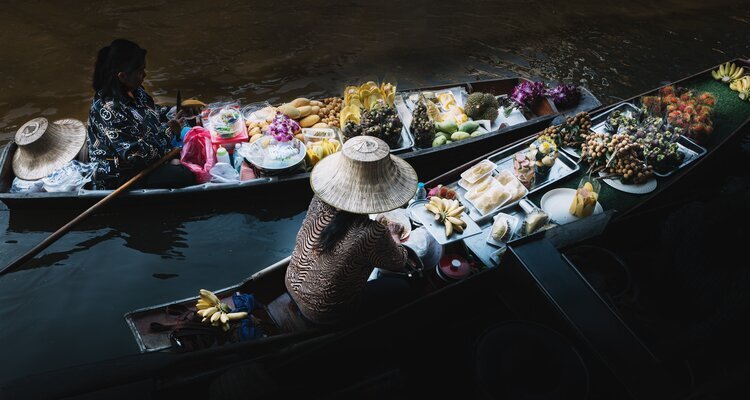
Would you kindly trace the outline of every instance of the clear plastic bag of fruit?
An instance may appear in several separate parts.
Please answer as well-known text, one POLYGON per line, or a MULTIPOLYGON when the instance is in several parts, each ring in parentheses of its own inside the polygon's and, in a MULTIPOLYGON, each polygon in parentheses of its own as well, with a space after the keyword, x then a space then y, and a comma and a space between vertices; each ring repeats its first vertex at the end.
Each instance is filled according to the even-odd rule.
POLYGON ((579 218, 589 217, 593 213, 597 205, 601 185, 599 181, 590 177, 592 176, 586 175, 580 181, 569 210, 571 214, 579 218))

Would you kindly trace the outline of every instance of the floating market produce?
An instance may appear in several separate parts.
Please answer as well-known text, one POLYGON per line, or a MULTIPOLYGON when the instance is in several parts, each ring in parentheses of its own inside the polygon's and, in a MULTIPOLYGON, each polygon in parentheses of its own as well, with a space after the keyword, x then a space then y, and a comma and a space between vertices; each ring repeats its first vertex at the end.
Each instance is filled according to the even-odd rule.
MULTIPOLYGON (((693 161, 692 168, 678 167, 675 174, 668 176, 647 175, 657 167, 649 163, 651 146, 660 145, 660 140, 670 142, 676 133, 660 125, 643 109, 623 103, 610 110, 590 117, 582 114, 564 121, 561 125, 545 130, 540 129, 539 135, 492 151, 427 183, 430 200, 417 206, 434 225, 426 233, 447 246, 450 238, 462 242, 462 246, 450 247, 451 254, 445 254, 445 265, 457 274, 467 268, 469 272, 457 280, 480 279, 493 271, 501 270, 506 246, 514 246, 516 240, 546 230, 555 230, 561 224, 589 221, 601 221, 599 206, 608 218, 621 218, 643 208, 654 197, 625 194, 609 186, 601 185, 592 171, 599 170, 610 176, 618 175, 632 184, 647 179, 659 180, 658 194, 666 193, 672 186, 703 163, 700 157, 693 161), (519 151, 526 160, 532 144, 538 152, 542 143, 554 143, 558 140, 578 146, 581 168, 575 162, 571 163, 567 151, 559 150, 553 167, 544 183, 535 181, 530 190, 525 188, 513 173, 513 164, 519 151), (564 213, 574 218, 556 220, 540 206, 544 195, 554 192, 572 192, 573 196, 565 197, 564 213), (509 187, 521 188, 521 196, 514 202, 506 199, 493 209, 481 207, 486 213, 475 207, 478 198, 498 194, 509 187), (465 235, 476 224, 477 233, 465 235), (618 210, 618 215, 609 214, 610 210, 618 210)), ((708 71, 680 83, 685 87, 695 87, 698 94, 710 87, 718 105, 714 118, 715 134, 708 143, 710 151, 717 151, 725 139, 743 131, 748 113, 737 115, 743 103, 726 85, 712 87, 705 79, 713 80, 708 71), (734 103, 722 106, 722 102, 729 99, 734 103)), ((271 304, 284 291, 272 289, 283 279, 288 258, 257 274, 243 284, 216 294, 227 305, 232 293, 258 293, 258 303, 271 304)), ((173 347, 167 333, 150 331, 148 324, 155 319, 168 321, 163 305, 131 313, 126 317, 143 350, 148 351, 173 347)), ((285 338, 294 343, 307 339, 303 332, 313 332, 304 327, 299 330, 283 330, 284 317, 272 306, 267 308, 270 317, 257 310, 253 315, 259 318, 270 318, 274 328, 268 331, 270 337, 285 338)), ((442 270, 441 286, 430 288, 428 292, 437 291, 437 296, 446 295, 462 287, 446 279, 442 270)), ((398 313, 413 313, 413 304, 407 304, 398 313)), ((530 160, 528 169, 533 176, 536 156, 530 160)), ((424 274, 438 274, 437 269, 425 267, 424 274)), ((639 95, 628 102, 639 103, 644 97, 639 95)), ((179 304, 195 304, 194 298, 185 300, 179 304)), ((264 338, 257 343, 268 343, 264 338)))
POLYGON ((340 125, 345 139, 361 135, 375 136, 383 140, 392 148, 398 147, 402 139, 402 133, 403 125, 394 106, 396 87, 388 83, 383 83, 379 86, 373 82, 368 82, 358 87, 350 86, 345 89, 340 118, 340 125))
MULTIPOLYGON (((501 123, 484 120, 470 120, 463 108, 464 101, 474 92, 499 96, 506 95, 521 79, 507 78, 461 84, 458 90, 444 87, 419 89, 431 100, 424 103, 428 118, 417 118, 424 130, 417 135, 409 129, 416 122, 404 100, 413 94, 413 90, 397 93, 391 84, 375 85, 371 82, 364 85, 350 88, 346 97, 326 97, 318 99, 299 97, 281 104, 255 103, 242 107, 238 101, 206 104, 197 125, 203 123, 211 132, 212 152, 204 155, 206 161, 215 157, 220 146, 226 150, 237 175, 230 174, 225 165, 215 171, 220 177, 208 176, 209 164, 205 166, 207 178, 201 180, 202 184, 168 191, 152 189, 126 193, 117 199, 116 204, 153 202, 169 199, 168 203, 184 203, 176 198, 184 198, 186 203, 196 196, 203 196, 220 189, 224 202, 254 193, 270 194, 292 190, 309 193, 308 172, 319 160, 338 150, 346 136, 338 126, 344 120, 356 122, 358 126, 354 130, 358 132, 367 106, 392 102, 395 108, 370 113, 365 120, 371 133, 395 140, 396 129, 403 118, 405 126, 400 132, 399 147, 391 150, 400 154, 424 177, 434 176, 447 168, 452 168, 485 152, 487 147, 495 147, 529 135, 545 127, 555 115, 551 101, 539 102, 535 109, 522 112, 514 111, 512 118, 501 123), (283 115, 300 127, 294 130, 291 148, 276 149, 278 142, 269 131, 278 114, 283 115), (285 154, 291 163, 301 156, 301 163, 281 168, 287 161, 278 163, 279 168, 269 169, 242 155, 260 149, 281 159, 285 154), (307 137, 300 130, 329 128, 334 130, 327 143, 319 143, 319 138, 307 137), (446 132, 439 131, 429 111, 435 111, 438 123, 446 132), (454 144, 451 149, 433 148, 432 144, 454 144), (258 142, 261 147, 251 147, 258 142), (205 182, 215 177, 215 182, 205 182)), ((0 200, 13 207, 50 208, 84 207, 107 195, 108 191, 91 191, 84 187, 80 192, 58 193, 53 197, 44 192, 31 193, 9 192, 15 177, 7 175, 7 187, 0 185, 0 200)), ((10 161, 17 146, 12 142, 5 147, 3 162, 10 161)))

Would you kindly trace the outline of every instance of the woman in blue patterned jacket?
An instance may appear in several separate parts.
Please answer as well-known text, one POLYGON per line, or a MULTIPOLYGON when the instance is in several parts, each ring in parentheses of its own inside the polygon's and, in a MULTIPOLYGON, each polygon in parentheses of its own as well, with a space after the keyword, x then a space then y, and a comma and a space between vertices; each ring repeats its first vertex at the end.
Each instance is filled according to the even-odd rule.
MULTIPOLYGON (((94 180, 97 189, 114 189, 169 152, 172 138, 180 133, 182 122, 181 114, 170 120, 166 117, 168 108, 156 106, 152 98, 142 86, 145 76, 145 59, 146 51, 133 42, 118 38, 98 52, 93 79, 95 94, 88 119, 88 143, 90 161, 98 163, 94 180)), ((172 160, 151 173, 140 186, 150 188, 157 187, 168 188, 183 187, 195 183, 195 176, 177 160, 172 160)))

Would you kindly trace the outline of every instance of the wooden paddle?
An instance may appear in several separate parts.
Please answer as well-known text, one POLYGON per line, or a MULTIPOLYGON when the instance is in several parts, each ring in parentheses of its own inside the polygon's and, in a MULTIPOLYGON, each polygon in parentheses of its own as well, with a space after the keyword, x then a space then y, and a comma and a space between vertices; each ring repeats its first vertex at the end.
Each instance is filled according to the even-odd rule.
POLYGON ((152 164, 122 185, 111 193, 83 212, 65 225, 53 233, 33 248, 10 263, 0 270, 0 276, 12 272, 21 266, 57 240, 66 233, 73 227, 87 217, 100 209, 107 203, 127 190, 131 186, 146 176, 159 166, 180 153, 180 148, 175 148, 168 153, 158 161, 152 164))

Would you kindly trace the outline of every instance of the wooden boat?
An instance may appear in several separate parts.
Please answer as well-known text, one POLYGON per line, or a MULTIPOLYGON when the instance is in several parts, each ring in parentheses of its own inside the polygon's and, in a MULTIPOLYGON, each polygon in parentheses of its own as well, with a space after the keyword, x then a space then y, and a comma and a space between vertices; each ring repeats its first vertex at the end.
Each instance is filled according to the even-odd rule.
MULTIPOLYGON (((479 137, 452 143, 435 148, 421 149, 413 147, 398 154, 413 166, 421 179, 425 181, 480 155, 486 153, 487 149, 496 148, 533 134, 548 125, 560 114, 551 101, 546 99, 537 103, 526 117, 526 122, 502 128, 479 137)), ((173 207, 178 204, 211 201, 221 196, 223 202, 229 202, 233 199, 244 201, 249 196, 270 196, 293 193, 297 196, 310 198, 312 194, 308 184, 309 173, 303 172, 283 176, 265 177, 237 183, 203 184, 180 189, 151 189, 133 190, 117 198, 115 202, 121 204, 168 204, 173 207)), ((14 176, 10 162, 17 145, 11 141, 0 151, 0 200, 11 209, 44 209, 57 208, 66 209, 87 207, 105 196, 111 191, 97 190, 83 190, 79 193, 8 193, 14 176)), ((477 91, 501 95, 508 95, 523 78, 505 78, 490 80, 421 88, 417 90, 436 90, 453 87, 462 87, 469 93, 477 91)), ((578 107, 561 112, 566 115, 595 108, 602 104, 587 90, 581 87, 583 95, 578 107)))
MULTIPOLYGON (((488 268, 480 271, 457 283, 438 283, 433 279, 426 286, 422 297, 384 315, 342 330, 326 331, 306 329, 296 330, 294 326, 275 320, 276 310, 265 308, 257 311, 256 316, 267 319, 275 324, 268 337, 255 341, 213 347, 198 353, 175 356, 167 366, 178 369, 183 382, 214 377, 226 370, 226 364, 215 368, 205 367, 233 354, 241 354, 245 362, 274 354, 286 355, 309 344, 316 349, 307 353, 307 357, 318 357, 323 353, 328 354, 336 348, 351 348, 352 343, 362 343, 363 338, 378 337, 386 343, 397 334, 444 321, 446 308, 455 309, 457 304, 473 304, 490 299, 497 295, 497 284, 502 275, 506 291, 504 297, 512 299, 526 290, 538 290, 541 280, 533 275, 525 277, 506 273, 508 268, 488 268), (176 362, 177 359, 192 360, 191 364, 176 362), (292 343, 297 344, 279 353, 280 349, 292 343)), ((719 167, 724 151, 750 131, 750 108, 743 110, 741 115, 726 115, 726 109, 718 109, 714 121, 715 130, 713 141, 707 145, 708 154, 670 176, 658 179, 658 188, 650 194, 638 196, 623 194, 611 207, 604 192, 600 198, 608 212, 534 234, 509 243, 508 247, 511 254, 521 253, 514 249, 538 242, 553 250, 600 234, 610 221, 620 221, 677 196, 684 190, 690 190, 692 180, 719 167)), ((170 317, 165 311, 168 305, 180 304, 189 307, 195 303, 197 296, 170 303, 141 309, 126 314, 125 318, 143 352, 154 352, 148 357, 173 350, 167 334, 148 332, 151 322, 170 323, 170 317)), ((251 292, 262 303, 270 304, 284 292, 284 275, 289 259, 287 258, 255 274, 241 284, 217 291, 220 298, 227 299, 235 292, 251 292)), ((427 182, 427 187, 457 181, 460 174, 480 161, 518 145, 528 143, 526 138, 511 145, 479 157, 427 182)), ((604 338, 597 342, 583 342, 593 356, 600 357, 601 366, 612 368, 612 359, 606 359, 607 353, 616 350, 604 338)), ((584 314, 566 315, 561 305, 551 301, 549 307, 562 315, 561 323, 574 335, 579 334, 581 326, 590 327, 590 323, 582 324, 573 318, 588 318, 584 314)), ((153 361, 148 369, 131 377, 137 379, 158 375, 171 376, 175 371, 166 372, 164 361, 153 361)), ((685 86, 710 80, 710 69, 672 83, 685 86)), ((583 170, 549 186, 553 188, 576 185, 583 170)), ((628 379, 622 382, 629 391, 641 393, 642 387, 636 379, 628 379)), ((521 317, 536 318, 537 309, 520 307, 515 310, 521 317)), ((19 388, 28 389, 40 378, 36 377, 32 381, 18 382, 19 388)), ((572 299, 577 298, 577 293, 564 292, 565 288, 559 285, 560 295, 572 299)), ((615 361, 628 363, 627 355, 618 350, 615 361)), ((566 271, 564 279, 580 279, 575 271, 566 271)), ((545 253, 531 250, 525 253, 543 257, 545 253)), ((621 379, 623 371, 614 368, 611 372, 621 379)), ((529 198, 536 203, 542 193, 535 193, 529 198)), ((653 91, 625 100, 633 102, 653 91)), ((555 282, 561 275, 547 277, 549 282, 555 282)), ((748 67, 750 63, 740 60, 733 61, 748 67)), ((354 354, 348 354, 348 361, 355 363, 354 354)), ((237 366, 239 358, 235 357, 230 360, 237 366)), ((539 295, 543 298, 548 294, 541 290, 539 295)), ((549 274, 561 272, 547 269, 549 274)), ((150 357, 143 360, 154 360, 159 358, 150 357)), ((584 335, 597 333, 583 331, 584 335)), ((466 319, 457 314, 462 322, 466 319)), ((652 371, 652 365, 645 371, 652 371)))
MULTIPOLYGON (((708 164, 716 159, 722 149, 729 143, 738 140, 750 124, 750 107, 745 118, 736 126, 728 127, 719 125, 726 116, 719 109, 716 119, 717 132, 706 156, 697 160, 668 177, 658 178, 658 188, 647 195, 633 195, 617 191, 602 184, 600 200, 608 210, 616 209, 619 214, 617 219, 635 212, 653 203, 657 199, 673 197, 673 186, 689 182, 687 178, 697 169, 709 168, 708 164), (616 195, 617 200, 609 203, 617 206, 610 207, 607 202, 616 195)), ((229 302, 232 292, 253 293, 261 303, 268 304, 286 291, 283 284, 284 273, 288 262, 287 258, 255 274, 239 285, 220 290, 217 295, 229 302)), ((163 305, 127 313, 126 319, 134 334, 142 351, 155 351, 168 349, 171 345, 166 335, 148 333, 148 324, 165 318, 163 305)), ((484 159, 492 159, 496 154, 506 152, 519 144, 527 144, 531 139, 522 139, 517 142, 504 148, 473 160, 430 181, 425 185, 429 187, 458 181, 462 172, 484 159)), ((560 187, 575 187, 585 171, 580 170, 544 189, 560 187)), ((677 85, 689 84, 699 79, 711 79, 708 70, 673 83, 677 85)), ((594 227, 608 221, 610 214, 598 221, 589 222, 585 219, 577 222, 594 227)), ((538 204, 543 192, 539 191, 528 196, 531 201, 538 204)), ((193 297, 176 302, 189 306, 197 299, 193 297)), ((260 310, 259 318, 268 318, 267 310, 260 310)), ((550 233, 560 230, 565 231, 568 225, 563 225, 550 231, 550 233)), ((625 101, 635 101, 649 92, 625 101)), ((279 332, 284 335, 297 333, 279 332)))

